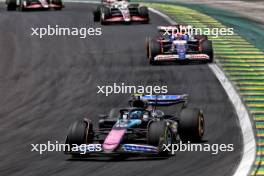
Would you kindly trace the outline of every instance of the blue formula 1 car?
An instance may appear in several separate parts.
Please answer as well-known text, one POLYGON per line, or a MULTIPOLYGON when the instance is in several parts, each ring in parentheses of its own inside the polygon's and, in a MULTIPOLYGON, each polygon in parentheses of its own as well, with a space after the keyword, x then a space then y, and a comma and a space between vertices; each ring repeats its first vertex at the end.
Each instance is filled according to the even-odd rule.
POLYGON ((195 29, 191 26, 177 25, 172 26, 159 26, 158 29, 159 34, 157 38, 153 38, 149 37, 146 38, 146 51, 148 60, 150 64, 156 64, 161 62, 176 61, 198 61, 209 62, 209 63, 213 62, 213 52, 212 41, 208 40, 208 37, 204 35, 195 35, 195 29))
POLYGON ((112 154, 146 154, 168 156, 170 151, 164 151, 164 146, 179 142, 180 140, 185 141, 196 141, 202 139, 204 132, 204 116, 202 111, 198 109, 190 109, 186 108, 187 100, 188 102, 187 95, 150 95, 142 96, 133 96, 129 101, 129 107, 117 110, 113 108, 109 115, 103 115, 99 121, 98 129, 94 129, 91 120, 85 118, 72 124, 66 139, 66 144, 70 146, 64 153, 74 156, 89 156, 89 154, 112 154), (173 105, 178 105, 181 111, 178 115, 166 115, 163 111, 155 109, 160 106, 170 106, 173 105))

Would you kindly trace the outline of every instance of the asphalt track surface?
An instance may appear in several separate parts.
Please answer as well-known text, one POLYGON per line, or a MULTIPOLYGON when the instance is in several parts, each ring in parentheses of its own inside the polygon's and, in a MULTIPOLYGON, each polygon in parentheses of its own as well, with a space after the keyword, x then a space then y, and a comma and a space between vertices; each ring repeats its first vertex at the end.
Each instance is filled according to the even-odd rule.
POLYGON ((93 22, 91 10, 95 7, 87 4, 67 3, 65 9, 60 12, 53 11, 49 12, 6 12, 4 4, 1 4, 0 13, 0 49, 1 53, 0 60, 0 152, 0 176, 23 175, 78 175, 101 176, 106 175, 125 176, 144 176, 148 175, 157 176, 165 175, 192 176, 229 176, 234 172, 240 160, 242 151, 242 138, 237 117, 233 108, 228 98, 220 84, 207 65, 203 64, 150 66, 145 58, 144 49, 145 36, 156 32, 156 26, 167 24, 165 20, 155 14, 151 14, 151 24, 143 25, 118 25, 102 26, 93 22), (214 155, 208 152, 177 152, 176 156, 168 159, 148 158, 130 158, 123 160, 115 160, 107 158, 92 158, 85 160, 71 160, 61 152, 49 152, 42 155, 30 151, 32 143, 45 143, 56 140, 63 142, 70 124, 77 119, 87 116, 96 123, 98 114, 108 113, 111 107, 126 106, 128 95, 112 95, 108 97, 98 93, 97 85, 111 85, 115 82, 119 84, 123 82, 127 85, 168 85, 169 94, 182 93, 188 93, 190 97, 189 107, 198 107, 204 110, 206 121, 206 132, 204 142, 212 144, 234 144, 235 152, 224 152, 214 155), (80 39, 75 36, 69 37, 53 37, 42 39, 30 36, 30 27, 42 27, 49 24, 70 27, 102 27, 103 35, 84 39, 80 39))

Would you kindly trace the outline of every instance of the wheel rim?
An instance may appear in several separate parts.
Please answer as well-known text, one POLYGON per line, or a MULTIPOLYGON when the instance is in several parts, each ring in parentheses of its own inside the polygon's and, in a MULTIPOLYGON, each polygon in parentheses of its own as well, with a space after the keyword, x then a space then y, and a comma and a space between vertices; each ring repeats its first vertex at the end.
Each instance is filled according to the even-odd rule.
POLYGON ((172 139, 172 134, 170 130, 167 130, 166 139, 166 144, 169 145, 167 144, 172 144, 173 138, 172 139))
POLYGON ((199 137, 202 137, 204 134, 204 117, 200 114, 199 113, 198 122, 198 127, 199 137))
POLYGON ((101 22, 104 22, 105 20, 105 14, 103 13, 101 13, 101 22))

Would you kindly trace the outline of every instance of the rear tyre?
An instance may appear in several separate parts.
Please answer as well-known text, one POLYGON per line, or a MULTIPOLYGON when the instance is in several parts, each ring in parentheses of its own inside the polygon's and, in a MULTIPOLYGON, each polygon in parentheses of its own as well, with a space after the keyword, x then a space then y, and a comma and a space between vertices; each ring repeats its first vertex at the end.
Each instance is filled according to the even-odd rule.
POLYGON ((183 109, 181 113, 181 115, 179 123, 179 134, 182 141, 187 142, 187 141, 196 142, 201 140, 204 134, 204 126, 205 122, 204 120, 204 116, 201 110, 197 109, 183 109))
POLYGON ((195 35, 194 38, 200 41, 207 40, 208 40, 208 36, 204 35, 195 35))
POLYGON ((147 138, 148 140, 148 144, 154 146, 158 147, 159 151, 159 154, 163 156, 165 155, 169 155, 169 151, 163 151, 164 147, 163 145, 173 144, 173 135, 171 131, 168 126, 167 126, 165 121, 157 121, 151 123, 148 129, 148 134, 147 138))
POLYGON ((149 39, 147 43, 147 57, 149 61, 149 63, 153 65, 157 64, 158 63, 154 60, 155 56, 156 56, 161 52, 160 49, 160 44, 152 39, 153 40, 149 39))
POLYGON ((209 57, 209 58, 208 62, 211 63, 213 62, 213 56, 214 58, 213 52, 212 41, 206 40, 204 40, 201 44, 202 52, 203 54, 207 54, 209 57))
POLYGON ((17 7, 16 0, 8 0, 6 1, 7 5, 7 10, 10 11, 15 11, 17 7))

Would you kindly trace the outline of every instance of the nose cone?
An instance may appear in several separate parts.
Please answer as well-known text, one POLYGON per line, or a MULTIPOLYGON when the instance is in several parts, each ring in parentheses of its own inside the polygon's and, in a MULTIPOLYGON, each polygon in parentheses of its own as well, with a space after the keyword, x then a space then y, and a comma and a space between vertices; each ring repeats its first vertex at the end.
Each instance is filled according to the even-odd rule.
POLYGON ((117 147, 120 145, 118 144, 108 144, 104 143, 103 146, 103 151, 107 153, 113 152, 116 148, 117 150, 117 147))
POLYGON ((106 138, 103 144, 103 150, 106 152, 111 152, 117 149, 126 131, 125 129, 112 129, 106 138))
POLYGON ((129 18, 124 18, 125 23, 126 22, 130 22, 132 20, 129 18))

